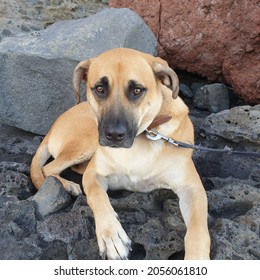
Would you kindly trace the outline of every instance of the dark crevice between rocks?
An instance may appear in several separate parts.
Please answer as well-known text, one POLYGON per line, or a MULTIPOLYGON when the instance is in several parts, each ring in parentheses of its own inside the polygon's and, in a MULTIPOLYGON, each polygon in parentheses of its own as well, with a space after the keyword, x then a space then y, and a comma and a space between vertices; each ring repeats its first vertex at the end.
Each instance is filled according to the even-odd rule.
POLYGON ((109 197, 115 199, 121 199, 127 197, 132 194, 132 192, 124 190, 108 190, 108 192, 107 192, 109 197))
POLYGON ((133 243, 132 245, 132 249, 130 253, 129 258, 131 260, 141 260, 145 259, 146 255, 146 251, 144 246, 141 244, 137 243, 133 243))
POLYGON ((183 260, 184 258, 185 252, 183 251, 179 251, 181 252, 176 252, 172 254, 168 257, 168 260, 183 260))

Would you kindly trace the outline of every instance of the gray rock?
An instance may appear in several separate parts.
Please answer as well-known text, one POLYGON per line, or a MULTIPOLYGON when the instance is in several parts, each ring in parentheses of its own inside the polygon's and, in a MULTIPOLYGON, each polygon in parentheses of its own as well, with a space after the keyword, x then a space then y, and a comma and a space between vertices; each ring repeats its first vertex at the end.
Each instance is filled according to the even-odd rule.
POLYGON ((18 35, 14 38, 8 38, 3 41, 0 46, 0 51, 4 53, 11 52, 11 53, 33 55, 48 59, 59 58, 65 58, 78 61, 93 57, 107 50, 117 47, 125 47, 132 48, 149 53, 155 54, 157 42, 153 34, 149 28, 137 14, 128 9, 117 9, 111 8, 100 12, 90 17, 74 20, 60 21, 53 24, 44 30, 39 31, 35 33, 18 35))
POLYGON ((193 96, 195 94, 198 89, 208 84, 206 83, 198 82, 194 82, 193 84, 192 82, 191 89, 193 93, 193 96))
POLYGON ((254 145, 259 147, 260 141, 260 105, 253 106, 255 107, 247 106, 243 106, 237 107, 214 114, 209 115, 203 122, 201 126, 201 130, 208 135, 213 135, 221 137, 229 140, 236 143, 240 143, 254 145))
POLYGON ((78 61, 93 57, 107 50, 118 47, 124 47, 136 49, 148 53, 155 54, 157 42, 155 36, 141 18, 129 9, 107 9, 91 17, 75 20, 58 22, 41 31, 36 31, 30 34, 24 34, 4 39, 0 44, 0 82, 1 86, 0 103, 0 121, 35 133, 45 134, 54 120, 62 113, 75 103, 72 88, 72 73, 78 61))
MULTIPOLYGON (((209 192, 208 193, 208 198, 210 202, 210 206, 209 211, 212 216, 216 218, 223 218, 235 220, 239 217, 244 215, 253 209, 258 207, 260 204, 260 191, 252 182, 248 181, 241 182, 240 180, 227 178, 227 179, 212 178, 213 183, 217 188, 209 192)), ((260 228, 260 220, 255 220, 256 225, 257 223, 257 228, 260 228)))
POLYGON ((27 200, 20 201, 13 196, 5 196, 1 195, 0 198, 0 225, 1 223, 0 232, 0 253, 1 259, 6 259, 10 260, 15 259, 32 259, 36 258, 39 253, 39 248, 32 245, 35 241, 35 238, 30 238, 35 231, 37 222, 35 216, 35 210, 32 202, 27 200))
POLYGON ((6 54, 0 53, 0 82, 2 85, 0 99, 0 122, 10 125, 18 127, 22 129, 40 134, 46 134, 54 120, 62 113, 75 103, 72 92, 72 74, 77 62, 66 59, 45 59, 40 57, 23 54, 18 55, 13 53, 6 54))
MULTIPOLYGON (((23 173, 15 171, 7 170, 0 172, 0 196, 3 195, 11 195, 15 196, 19 199, 26 199, 31 196, 34 192, 34 189, 28 177, 28 176, 23 173)), ((0 169, 1 171, 1 167, 2 163, 0 163, 0 169)))
POLYGON ((189 86, 183 83, 180 83, 179 86, 180 93, 185 97, 189 98, 193 98, 193 93, 189 86))
POLYGON ((71 198, 69 194, 67 193, 62 185, 58 179, 54 177, 47 177, 42 185, 38 191, 34 196, 32 199, 35 203, 36 201, 38 211, 41 216, 45 216, 49 214, 57 211, 67 206, 71 202, 71 198))
POLYGON ((200 109, 209 111, 215 113, 229 108, 229 95, 227 87, 223 84, 215 83, 217 84, 211 84, 203 86, 197 89, 195 93, 193 101, 195 106, 200 109))
POLYGON ((216 178, 212 178, 213 184, 215 185, 216 189, 208 191, 209 212, 214 221, 212 222, 210 230, 213 245, 212 256, 215 259, 260 259, 259 251, 260 245, 259 236, 260 222, 259 218, 260 208, 260 190, 249 180, 243 181, 232 178, 222 179, 216 178))
MULTIPOLYGON (((0 172, 2 173, 8 171, 12 171, 16 173, 22 173, 28 175, 29 175, 29 166, 27 164, 15 162, 7 161, 1 161, 0 164, 0 172)), ((17 180, 20 181, 20 179, 17 180)))
POLYGON ((75 240, 89 239, 94 237, 89 233, 92 232, 93 225, 89 226, 85 216, 78 212, 73 211, 66 213, 55 213, 47 217, 40 223, 38 223, 37 229, 44 241, 48 242, 52 242, 56 240, 62 241, 68 244, 77 241, 75 240))
POLYGON ((227 219, 218 219, 215 224, 212 236, 215 248, 212 252, 213 258, 219 260, 259 260, 260 257, 259 252, 259 248, 260 244, 259 240, 259 236, 256 232, 252 232, 248 227, 227 219))
POLYGON ((61 20, 81 18, 89 16, 94 14, 103 9, 107 8, 108 1, 92 0, 45 0, 46 1, 38 0, 27 0, 7 2, 2 0, 0 2, 0 28, 9 28, 15 35, 19 32, 24 31, 28 32, 32 29, 44 29, 49 25, 53 23, 61 20))
POLYGON ((5 38, 6 37, 12 36, 12 32, 8 29, 3 29, 2 34, 5 38))

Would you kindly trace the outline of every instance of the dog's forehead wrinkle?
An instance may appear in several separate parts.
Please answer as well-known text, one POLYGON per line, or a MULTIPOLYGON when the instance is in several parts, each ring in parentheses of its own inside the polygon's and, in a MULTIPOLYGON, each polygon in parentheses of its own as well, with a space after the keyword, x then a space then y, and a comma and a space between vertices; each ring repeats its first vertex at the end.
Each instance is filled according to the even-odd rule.
POLYGON ((108 79, 109 86, 114 87, 118 87, 122 88, 129 87, 129 81, 131 80, 136 82, 136 84, 142 85, 146 88, 154 79, 154 74, 150 64, 147 60, 140 56, 134 57, 125 55, 124 53, 120 53, 120 55, 116 56, 102 56, 96 59, 93 64, 90 72, 90 76, 94 78, 95 82, 99 79, 106 76, 108 79))

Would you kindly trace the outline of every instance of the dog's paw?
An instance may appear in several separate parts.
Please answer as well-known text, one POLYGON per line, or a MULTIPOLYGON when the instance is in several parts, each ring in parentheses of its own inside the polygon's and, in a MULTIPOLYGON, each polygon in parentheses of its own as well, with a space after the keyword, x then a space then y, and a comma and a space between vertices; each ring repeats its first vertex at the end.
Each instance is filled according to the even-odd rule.
POLYGON ((99 226, 98 224, 96 229, 98 244, 101 256, 104 260, 106 258, 112 260, 121 259, 123 260, 128 258, 129 251, 131 251, 131 241, 125 232, 117 218, 115 217, 114 219, 110 219, 109 223, 103 221, 99 226))
POLYGON ((64 187, 68 193, 69 191, 69 193, 74 196, 78 196, 78 195, 82 194, 82 192, 80 186, 80 185, 70 181, 68 181, 67 181, 65 186, 64 184, 64 187))

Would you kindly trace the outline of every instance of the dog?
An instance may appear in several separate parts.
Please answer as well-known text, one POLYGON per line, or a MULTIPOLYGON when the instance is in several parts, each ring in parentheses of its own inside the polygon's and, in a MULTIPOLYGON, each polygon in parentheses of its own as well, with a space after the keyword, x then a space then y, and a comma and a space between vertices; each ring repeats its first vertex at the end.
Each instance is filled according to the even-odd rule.
POLYGON ((46 176, 54 176, 59 179, 65 189, 73 195, 81 194, 80 186, 61 177, 59 173, 70 167, 75 171, 83 175, 82 180, 83 189, 94 216, 97 240, 101 256, 110 259, 127 259, 131 246, 131 242, 119 221, 116 213, 110 203, 107 193, 108 189, 114 190, 123 189, 131 191, 148 192, 157 189, 165 188, 173 191, 178 195, 180 208, 187 229, 185 237, 185 259, 209 259, 210 249, 210 239, 207 222, 208 209, 206 193, 192 160, 192 150, 173 146, 162 140, 154 141, 148 140, 145 133, 148 128, 179 141, 194 143, 194 132, 192 123, 188 116, 188 108, 178 95, 179 87, 178 77, 163 59, 131 49, 119 48, 107 51, 96 57, 79 63, 76 67, 73 74, 73 85, 78 104, 61 115, 54 123, 40 145, 32 161, 30 171, 33 184, 39 189, 46 176), (87 101, 80 103, 80 89, 82 81, 85 81, 87 101), (46 161, 52 156, 55 159, 46 165, 46 161))

